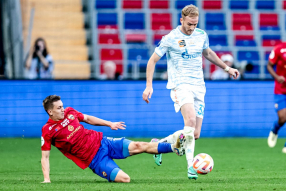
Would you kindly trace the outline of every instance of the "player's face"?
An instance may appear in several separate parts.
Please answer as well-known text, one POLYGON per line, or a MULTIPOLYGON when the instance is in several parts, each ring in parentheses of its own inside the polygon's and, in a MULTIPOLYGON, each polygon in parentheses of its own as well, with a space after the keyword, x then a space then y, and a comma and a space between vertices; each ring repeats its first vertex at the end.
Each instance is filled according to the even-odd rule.
POLYGON ((191 35, 193 31, 194 31, 197 26, 198 22, 198 16, 196 17, 191 17, 187 16, 185 17, 180 19, 182 26, 182 30, 183 30, 182 32, 188 35, 191 35))
POLYGON ((50 112, 49 113, 51 117, 54 121, 62 120, 64 117, 64 109, 63 104, 61 100, 57 100, 59 101, 53 102, 53 109, 48 111, 50 112))

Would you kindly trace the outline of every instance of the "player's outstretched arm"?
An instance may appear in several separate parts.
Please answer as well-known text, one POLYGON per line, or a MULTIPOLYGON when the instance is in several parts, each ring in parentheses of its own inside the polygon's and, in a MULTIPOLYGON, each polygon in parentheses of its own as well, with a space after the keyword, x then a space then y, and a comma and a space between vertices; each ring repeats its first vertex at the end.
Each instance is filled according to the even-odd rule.
POLYGON ((238 78, 240 74, 238 70, 233 68, 231 68, 224 63, 216 54, 216 53, 211 50, 210 48, 207 48, 203 50, 203 54, 206 59, 223 69, 227 72, 229 73, 230 77, 234 78, 232 79, 236 79, 238 78))
POLYGON ((151 98, 153 91, 152 85, 153 77, 154 72, 156 63, 160 60, 161 57, 160 57, 154 52, 150 58, 147 65, 146 74, 146 87, 144 91, 142 96, 144 101, 147 103, 149 103, 149 99, 151 98))
POLYGON ((280 83, 281 83, 285 82, 285 78, 286 77, 282 76, 277 75, 277 74, 273 68, 274 64, 269 61, 267 65, 267 68, 269 72, 275 80, 276 80, 280 83))
POLYGON ((44 179, 45 180, 41 183, 51 183, 49 175, 50 169, 49 159, 50 151, 42 151, 42 156, 41 160, 42 168, 44 179))
POLYGON ((126 126, 124 122, 112 122, 108 121, 92 116, 84 114, 84 119, 83 121, 89 124, 97 126, 107 126, 111 128, 113 130, 117 130, 119 129, 124 130, 126 126))

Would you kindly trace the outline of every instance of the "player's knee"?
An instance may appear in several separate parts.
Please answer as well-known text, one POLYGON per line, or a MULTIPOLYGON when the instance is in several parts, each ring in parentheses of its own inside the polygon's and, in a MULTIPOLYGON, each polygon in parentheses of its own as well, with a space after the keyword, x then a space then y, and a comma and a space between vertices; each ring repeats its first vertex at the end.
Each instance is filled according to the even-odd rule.
POLYGON ((144 152, 146 149, 148 143, 142 142, 135 142, 135 150, 139 153, 144 152))
POLYGON ((130 178, 127 174, 121 178, 121 182, 125 183, 129 183, 130 182, 130 178))
POLYGON ((188 116, 187 116, 185 120, 186 125, 191 127, 195 127, 196 125, 196 117, 188 116))
POLYGON ((279 116, 278 124, 279 123, 281 125, 285 124, 286 120, 286 116, 279 116))

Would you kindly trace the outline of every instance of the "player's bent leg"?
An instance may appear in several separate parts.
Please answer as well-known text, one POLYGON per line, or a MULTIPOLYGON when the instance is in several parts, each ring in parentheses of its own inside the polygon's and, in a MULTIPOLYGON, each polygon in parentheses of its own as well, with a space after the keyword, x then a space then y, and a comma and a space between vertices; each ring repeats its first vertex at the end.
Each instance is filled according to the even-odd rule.
POLYGON ((286 108, 284 108, 277 111, 278 117, 278 121, 275 121, 272 129, 269 134, 267 141, 269 147, 271 148, 275 147, 276 143, 277 143, 278 135, 279 130, 282 128, 286 121, 286 108))
MULTIPOLYGON (((116 173, 114 180, 113 178, 112 176, 111 179, 113 179, 112 181, 117 182, 125 183, 129 183, 130 182, 130 178, 128 174, 127 174, 121 170, 120 170, 116 172, 114 172, 114 174, 116 173)), ((115 176, 112 174, 111 174, 111 175, 115 176)), ((115 168, 114 171, 116 170, 115 168)), ((113 171, 112 172, 113 174, 113 171)))

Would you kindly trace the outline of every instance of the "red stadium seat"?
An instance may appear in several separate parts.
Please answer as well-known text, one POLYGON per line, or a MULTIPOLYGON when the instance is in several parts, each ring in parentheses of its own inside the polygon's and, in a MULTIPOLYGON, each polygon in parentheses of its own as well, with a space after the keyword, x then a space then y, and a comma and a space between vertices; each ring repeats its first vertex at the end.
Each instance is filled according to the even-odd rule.
POLYGON ((120 44, 120 42, 119 35, 117 34, 99 34, 99 41, 98 39, 99 44, 120 44))
POLYGON ((118 26, 116 25, 98 25, 98 29, 107 29, 105 30, 112 29, 118 29, 118 26))
POLYGON ((169 7, 169 1, 167 0, 150 0, 149 4, 149 8, 152 9, 168 9, 169 7))
POLYGON ((110 60, 116 63, 116 72, 122 74, 123 70, 123 53, 121 49, 102 49, 100 50, 101 62, 101 66, 100 69, 102 74, 103 70, 103 63, 106 61, 110 60))
POLYGON ((172 29, 171 22, 171 15, 169 13, 165 13, 161 14, 153 13, 151 16, 151 22, 152 30, 170 30, 172 29))
POLYGON ((143 4, 142 0, 124 0, 122 3, 123 10, 124 9, 142 9, 143 5, 143 4))
POLYGON ((147 38, 147 35, 145 34, 126 34, 125 36, 126 42, 132 42, 130 43, 134 42, 137 43, 135 42, 139 43, 137 42, 141 43, 145 43, 147 38))
POLYGON ((239 13, 235 13, 233 14, 232 15, 232 21, 233 27, 232 25, 233 30, 253 30, 253 28, 251 20, 251 14, 239 13))
POLYGON ((281 40, 277 39, 272 39, 274 40, 263 40, 262 45, 264 46, 268 46, 273 47, 281 43, 281 40))
POLYGON ((236 35, 235 38, 235 40, 253 40, 254 38, 254 36, 252 35, 236 35))
POLYGON ((213 0, 204 0, 203 3, 203 9, 212 10, 217 10, 222 8, 222 2, 219 0, 211 1, 213 0))
POLYGON ((259 15, 260 21, 260 26, 278 26, 278 15, 274 13, 270 13, 264 14, 266 13, 262 13, 259 15))
POLYGON ((283 4, 283 9, 286 9, 286 1, 284 1, 283 4))

